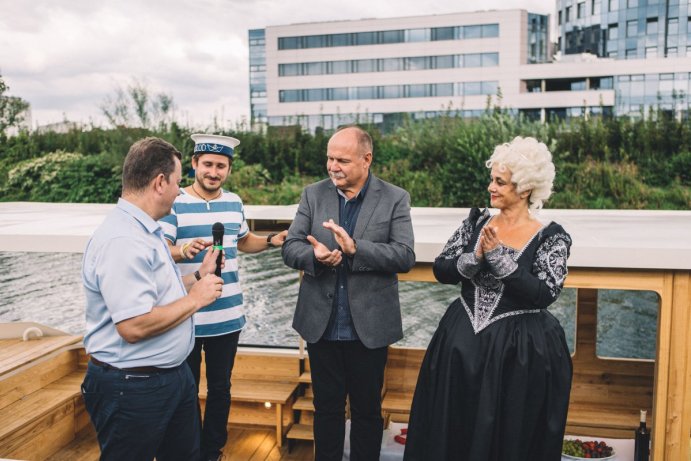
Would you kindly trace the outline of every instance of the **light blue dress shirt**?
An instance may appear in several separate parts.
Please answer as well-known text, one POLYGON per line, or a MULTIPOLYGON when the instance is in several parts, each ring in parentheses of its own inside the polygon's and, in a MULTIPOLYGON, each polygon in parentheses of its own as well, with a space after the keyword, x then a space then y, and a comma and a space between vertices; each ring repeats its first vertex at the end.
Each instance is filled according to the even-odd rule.
POLYGON ((87 352, 99 360, 119 368, 150 366, 167 368, 181 365, 194 346, 194 325, 191 317, 175 327, 159 335, 142 340, 134 344, 127 343, 117 332, 116 323, 150 312, 153 307, 167 305, 185 296, 186 292, 180 273, 171 256, 159 224, 141 209, 121 198, 88 242, 83 258, 82 277, 86 295, 86 333, 84 340, 87 352))

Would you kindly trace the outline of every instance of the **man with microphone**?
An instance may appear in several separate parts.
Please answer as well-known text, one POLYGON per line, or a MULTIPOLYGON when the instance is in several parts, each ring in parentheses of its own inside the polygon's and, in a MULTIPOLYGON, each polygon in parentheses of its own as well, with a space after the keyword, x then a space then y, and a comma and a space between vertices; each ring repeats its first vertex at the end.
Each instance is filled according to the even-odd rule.
POLYGON ((226 260, 221 275, 224 284, 222 294, 216 301, 195 314, 195 347, 187 359, 198 389, 200 380, 201 351, 204 350, 207 384, 207 396, 201 436, 201 460, 218 460, 227 439, 227 425, 230 406, 230 378, 238 345, 239 335, 246 322, 244 314, 242 290, 239 281, 237 251, 254 253, 281 246, 285 240, 288 231, 261 236, 250 232, 245 219, 244 206, 239 196, 221 188, 230 174, 235 150, 241 141, 231 137, 201 134, 192 134, 195 143, 192 165, 195 171, 195 180, 193 184, 182 189, 173 206, 170 214, 160 221, 172 254, 182 274, 200 275, 199 267, 203 260, 201 251, 211 245, 224 249, 226 260))
POLYGON ((86 297, 86 333, 84 341, 90 360, 82 388, 86 409, 96 430, 101 451, 101 460, 166 461, 172 460, 189 461, 199 457, 199 433, 194 379, 184 360, 194 347, 193 313, 220 297, 222 288, 222 279, 213 275, 219 250, 206 251, 199 269, 199 278, 192 275, 181 277, 168 249, 158 220, 169 213, 181 181, 181 154, 170 144, 158 138, 149 137, 133 143, 125 159, 122 175, 122 195, 117 204, 92 236, 84 252, 82 274, 86 297))

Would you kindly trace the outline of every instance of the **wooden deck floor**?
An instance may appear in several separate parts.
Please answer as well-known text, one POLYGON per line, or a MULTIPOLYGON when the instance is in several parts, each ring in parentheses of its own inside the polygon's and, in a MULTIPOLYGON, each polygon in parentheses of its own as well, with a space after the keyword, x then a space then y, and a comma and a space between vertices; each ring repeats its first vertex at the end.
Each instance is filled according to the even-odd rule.
MULTIPOLYGON (((265 429, 229 427, 229 436, 224 452, 224 461, 309 461, 313 459, 313 446, 311 442, 305 441, 295 441, 289 454, 287 440, 280 449, 276 444, 275 430, 269 428, 265 429)), ((45 461, 98 461, 100 452, 94 431, 90 425, 68 446, 45 461)))

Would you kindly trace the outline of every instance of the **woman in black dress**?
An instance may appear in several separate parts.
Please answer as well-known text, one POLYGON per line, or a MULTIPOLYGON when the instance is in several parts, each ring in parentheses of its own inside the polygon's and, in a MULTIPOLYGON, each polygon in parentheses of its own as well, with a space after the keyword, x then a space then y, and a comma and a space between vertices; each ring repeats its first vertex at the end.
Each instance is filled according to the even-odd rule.
POLYGON ((517 137, 512 142, 498 146, 486 164, 491 171, 489 188, 491 206, 499 210, 497 215, 475 208, 451 237, 434 264, 434 275, 440 283, 461 284, 461 296, 449 306, 431 341, 422 364, 412 406, 404 461, 437 461, 452 460, 475 461, 555 461, 560 459, 571 385, 572 363, 562 327, 546 309, 560 294, 566 275, 571 238, 560 225, 553 222, 543 226, 530 212, 539 209, 550 194, 555 173, 549 150, 535 139, 517 137))

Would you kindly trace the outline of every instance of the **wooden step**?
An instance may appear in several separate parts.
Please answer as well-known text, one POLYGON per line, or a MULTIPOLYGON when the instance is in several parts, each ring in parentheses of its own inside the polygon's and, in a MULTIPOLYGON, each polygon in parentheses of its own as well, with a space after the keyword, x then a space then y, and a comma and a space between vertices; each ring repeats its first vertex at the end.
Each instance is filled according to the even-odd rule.
POLYGON ((384 412, 401 414, 409 414, 412 403, 413 396, 413 392, 388 390, 386 393, 382 402, 382 409, 384 412))
POLYGON ((293 410, 301 410, 314 412, 314 408, 313 399, 310 397, 298 397, 296 401, 293 405, 293 410))
POLYGON ((297 424, 293 424, 286 436, 287 439, 296 440, 314 440, 313 433, 313 425, 297 424))
POLYGON ((298 381, 301 383, 310 383, 310 385, 312 381, 311 378, 311 372, 309 371, 305 371, 299 376, 298 381))
POLYGON ((88 425, 87 427, 77 434, 74 440, 46 459, 46 461, 95 461, 99 459, 100 455, 100 450, 95 431, 92 425, 88 425))
POLYGON ((76 371, 44 387, 5 407, 0 413, 0 457, 5 457, 21 459, 43 459, 49 456, 73 440, 76 428, 75 409, 81 402, 80 386, 83 379, 83 371, 76 371))
POLYGON ((9 405, 77 370, 79 350, 65 350, 50 354, 46 357, 32 362, 30 366, 17 369, 0 377, 0 411, 9 405))

